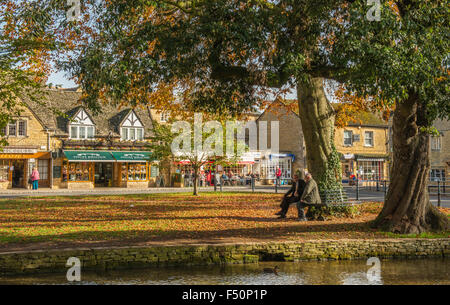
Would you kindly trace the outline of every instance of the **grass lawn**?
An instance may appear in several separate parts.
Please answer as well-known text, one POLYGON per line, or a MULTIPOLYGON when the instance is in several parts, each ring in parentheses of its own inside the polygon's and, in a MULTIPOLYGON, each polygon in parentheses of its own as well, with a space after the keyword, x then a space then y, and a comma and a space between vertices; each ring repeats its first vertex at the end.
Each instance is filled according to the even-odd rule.
MULTIPOLYGON (((352 218, 332 218, 326 221, 314 221, 303 223, 296 221, 297 211, 295 207, 291 207, 287 219, 280 220, 273 214, 279 210, 279 203, 282 196, 274 194, 224 193, 219 194, 203 193, 196 197, 189 194, 164 194, 109 196, 54 197, 7 200, 0 200, 0 251, 25 250, 29 249, 92 246, 156 245, 202 243, 220 243, 235 242, 359 238, 418 237, 414 235, 395 235, 377 231, 370 228, 368 222, 374 219, 382 207, 382 203, 364 203, 359 208, 359 214, 352 218)), ((449 231, 438 234, 426 234, 419 237, 450 237, 449 231)), ((450 214, 450 209, 442 209, 446 214, 450 214)))

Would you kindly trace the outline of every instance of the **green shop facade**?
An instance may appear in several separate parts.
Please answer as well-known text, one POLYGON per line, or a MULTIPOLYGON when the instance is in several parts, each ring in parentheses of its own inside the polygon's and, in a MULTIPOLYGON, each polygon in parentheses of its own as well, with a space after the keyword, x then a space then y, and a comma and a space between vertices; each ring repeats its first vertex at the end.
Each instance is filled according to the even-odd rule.
POLYGON ((83 189, 101 187, 146 188, 153 185, 158 174, 158 165, 152 158, 151 152, 145 151, 110 151, 88 150, 63 150, 61 173, 59 173, 61 178, 61 188, 78 189, 83 189))

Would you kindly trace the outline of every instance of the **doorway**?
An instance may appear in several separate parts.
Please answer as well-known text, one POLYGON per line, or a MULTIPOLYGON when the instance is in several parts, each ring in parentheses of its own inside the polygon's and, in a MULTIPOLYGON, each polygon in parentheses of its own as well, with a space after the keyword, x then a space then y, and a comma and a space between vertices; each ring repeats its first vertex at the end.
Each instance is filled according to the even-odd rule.
POLYGON ((100 163, 95 163, 94 182, 95 187, 109 187, 113 186, 113 163, 102 163, 98 162, 100 163))
POLYGON ((25 188, 25 183, 24 179, 25 175, 25 160, 14 160, 11 162, 12 172, 12 187, 15 188, 25 188))

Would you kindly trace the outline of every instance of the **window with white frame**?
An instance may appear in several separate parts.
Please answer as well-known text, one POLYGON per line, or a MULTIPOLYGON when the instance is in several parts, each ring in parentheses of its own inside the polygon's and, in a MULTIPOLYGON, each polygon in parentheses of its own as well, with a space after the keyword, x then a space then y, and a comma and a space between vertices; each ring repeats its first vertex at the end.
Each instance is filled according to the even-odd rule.
POLYGON ((121 140, 126 141, 142 141, 144 138, 144 127, 142 123, 134 111, 130 111, 130 112, 127 116, 123 121, 121 125, 120 130, 121 140))
POLYGON ((365 131, 364 136, 364 145, 369 147, 373 147, 374 145, 373 131, 365 131))
POLYGON ((16 137, 15 136, 23 137, 27 136, 27 121, 23 120, 19 120, 12 122, 8 123, 6 127, 2 128, 1 133, 4 136, 16 137))
POLYGON ((441 136, 432 136, 431 139, 431 150, 436 151, 440 151, 441 149, 441 136))
POLYGON ((26 121, 25 121, 21 120, 23 121, 18 121, 18 136, 25 136, 27 135, 26 126, 26 121))
POLYGON ((91 139, 95 138, 95 126, 93 122, 87 113, 82 108, 75 116, 69 124, 69 139, 91 139))
POLYGON ((282 174, 281 179, 291 179, 292 175, 291 171, 292 169, 292 159, 290 158, 280 158, 276 159, 268 159, 262 164, 263 168, 262 167, 263 175, 264 175, 266 179, 276 179, 276 172, 277 168, 280 168, 282 174))
POLYGON ((445 181, 445 169, 437 168, 430 170, 430 181, 445 181))
POLYGON ((353 144, 353 132, 351 131, 345 130, 344 133, 344 146, 352 146, 353 144))
POLYGON ((358 161, 357 166, 358 164, 358 172, 360 179, 368 181, 374 180, 378 180, 383 179, 384 161, 358 161))

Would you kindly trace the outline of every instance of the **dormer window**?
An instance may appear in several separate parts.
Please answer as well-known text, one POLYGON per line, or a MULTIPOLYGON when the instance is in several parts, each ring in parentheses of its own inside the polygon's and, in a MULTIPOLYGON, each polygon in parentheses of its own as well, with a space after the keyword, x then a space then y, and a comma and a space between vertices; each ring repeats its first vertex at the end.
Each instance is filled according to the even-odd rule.
POLYGON ((130 111, 130 112, 122 122, 120 128, 121 140, 126 141, 142 141, 144 138, 144 128, 142 123, 135 113, 134 111, 130 111))
POLYGON ((95 138, 95 126, 92 120, 89 116, 84 110, 85 109, 80 109, 69 124, 69 139, 91 139, 95 138))

